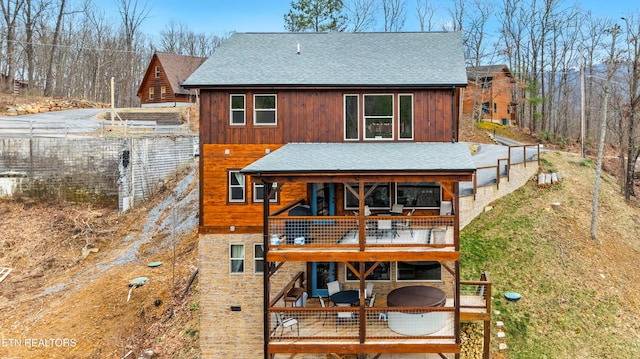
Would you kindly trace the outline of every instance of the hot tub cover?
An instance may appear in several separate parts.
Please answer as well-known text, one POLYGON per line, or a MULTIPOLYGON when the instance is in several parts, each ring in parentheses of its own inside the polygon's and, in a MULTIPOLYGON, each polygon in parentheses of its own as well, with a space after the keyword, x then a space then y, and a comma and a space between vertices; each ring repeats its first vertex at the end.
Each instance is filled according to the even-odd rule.
POLYGON ((387 297, 387 305, 391 307, 437 307, 444 306, 446 302, 446 296, 445 292, 438 288, 430 286, 407 286, 392 290, 387 297))

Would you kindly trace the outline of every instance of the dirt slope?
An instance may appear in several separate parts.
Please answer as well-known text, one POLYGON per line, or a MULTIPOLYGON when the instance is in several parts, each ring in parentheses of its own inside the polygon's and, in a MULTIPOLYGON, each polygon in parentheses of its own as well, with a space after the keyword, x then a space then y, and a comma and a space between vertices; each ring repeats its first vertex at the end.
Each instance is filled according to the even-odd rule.
POLYGON ((197 266, 196 226, 197 200, 196 172, 195 167, 181 175, 181 180, 173 185, 171 194, 165 193, 126 214, 118 214, 115 209, 81 205, 44 204, 25 199, 0 202, 0 224, 3 234, 0 240, 0 266, 14 269, 0 285, 0 358, 121 358, 131 351, 130 358, 137 358, 143 349, 151 349, 163 357, 196 357, 198 353, 198 328, 197 279, 184 300, 180 298, 197 266), (129 302, 129 280, 145 276, 149 279, 142 287, 132 289, 129 302), (158 261, 164 262, 160 267, 150 268, 146 264, 158 261))

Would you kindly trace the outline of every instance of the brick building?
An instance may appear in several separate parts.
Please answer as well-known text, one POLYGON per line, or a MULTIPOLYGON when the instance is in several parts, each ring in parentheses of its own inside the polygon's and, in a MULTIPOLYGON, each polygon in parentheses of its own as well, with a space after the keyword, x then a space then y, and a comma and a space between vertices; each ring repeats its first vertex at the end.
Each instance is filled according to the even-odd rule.
MULTIPOLYGON (((457 142, 462 89, 467 83, 460 33, 234 33, 182 86, 200 91, 200 229, 201 349, 203 358, 321 358, 351 355, 402 358, 459 357, 461 320, 480 317, 466 314, 459 267, 459 181, 470 181, 476 169, 466 144, 457 142)), ((474 283, 472 299, 486 306, 485 286, 474 283)))

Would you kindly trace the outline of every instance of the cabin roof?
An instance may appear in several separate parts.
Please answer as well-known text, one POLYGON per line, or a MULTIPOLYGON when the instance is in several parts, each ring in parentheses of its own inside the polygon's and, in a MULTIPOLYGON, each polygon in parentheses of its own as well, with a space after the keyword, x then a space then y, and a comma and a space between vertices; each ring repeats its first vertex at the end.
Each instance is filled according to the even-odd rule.
POLYGON ((242 169, 241 172, 249 174, 310 173, 369 172, 474 172, 476 168, 467 144, 463 143, 433 142, 415 142, 399 143, 395 142, 375 143, 290 143, 268 154, 242 169))
MULTIPOLYGON (((158 52, 153 55, 157 57, 170 84, 173 93, 178 94, 190 94, 190 91, 182 87, 183 82, 207 59, 203 57, 188 56, 159 52, 158 52)), ((155 69, 151 68, 152 61, 150 61, 145 76, 153 76, 155 69)), ((138 91, 139 94, 144 84, 144 78, 138 91)))
POLYGON ((280 85, 290 86, 466 86, 467 82, 461 35, 457 32, 412 32, 386 33, 235 33, 219 47, 211 57, 186 80, 184 87, 262 86, 280 85))
POLYGON ((489 76, 494 77, 503 72, 506 76, 511 77, 511 73, 508 67, 502 63, 498 65, 491 65, 477 66, 467 67, 466 71, 467 73, 467 77, 469 81, 475 81, 477 75, 478 78, 489 77, 489 76))

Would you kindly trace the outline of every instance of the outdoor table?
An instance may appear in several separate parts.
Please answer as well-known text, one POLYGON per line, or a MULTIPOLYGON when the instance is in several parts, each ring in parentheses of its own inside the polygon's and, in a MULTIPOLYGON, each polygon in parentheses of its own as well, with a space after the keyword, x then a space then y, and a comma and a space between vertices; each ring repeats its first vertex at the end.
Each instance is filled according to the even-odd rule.
POLYGON ((334 304, 350 304, 355 303, 359 301, 359 290, 344 290, 333 294, 329 297, 334 304))

